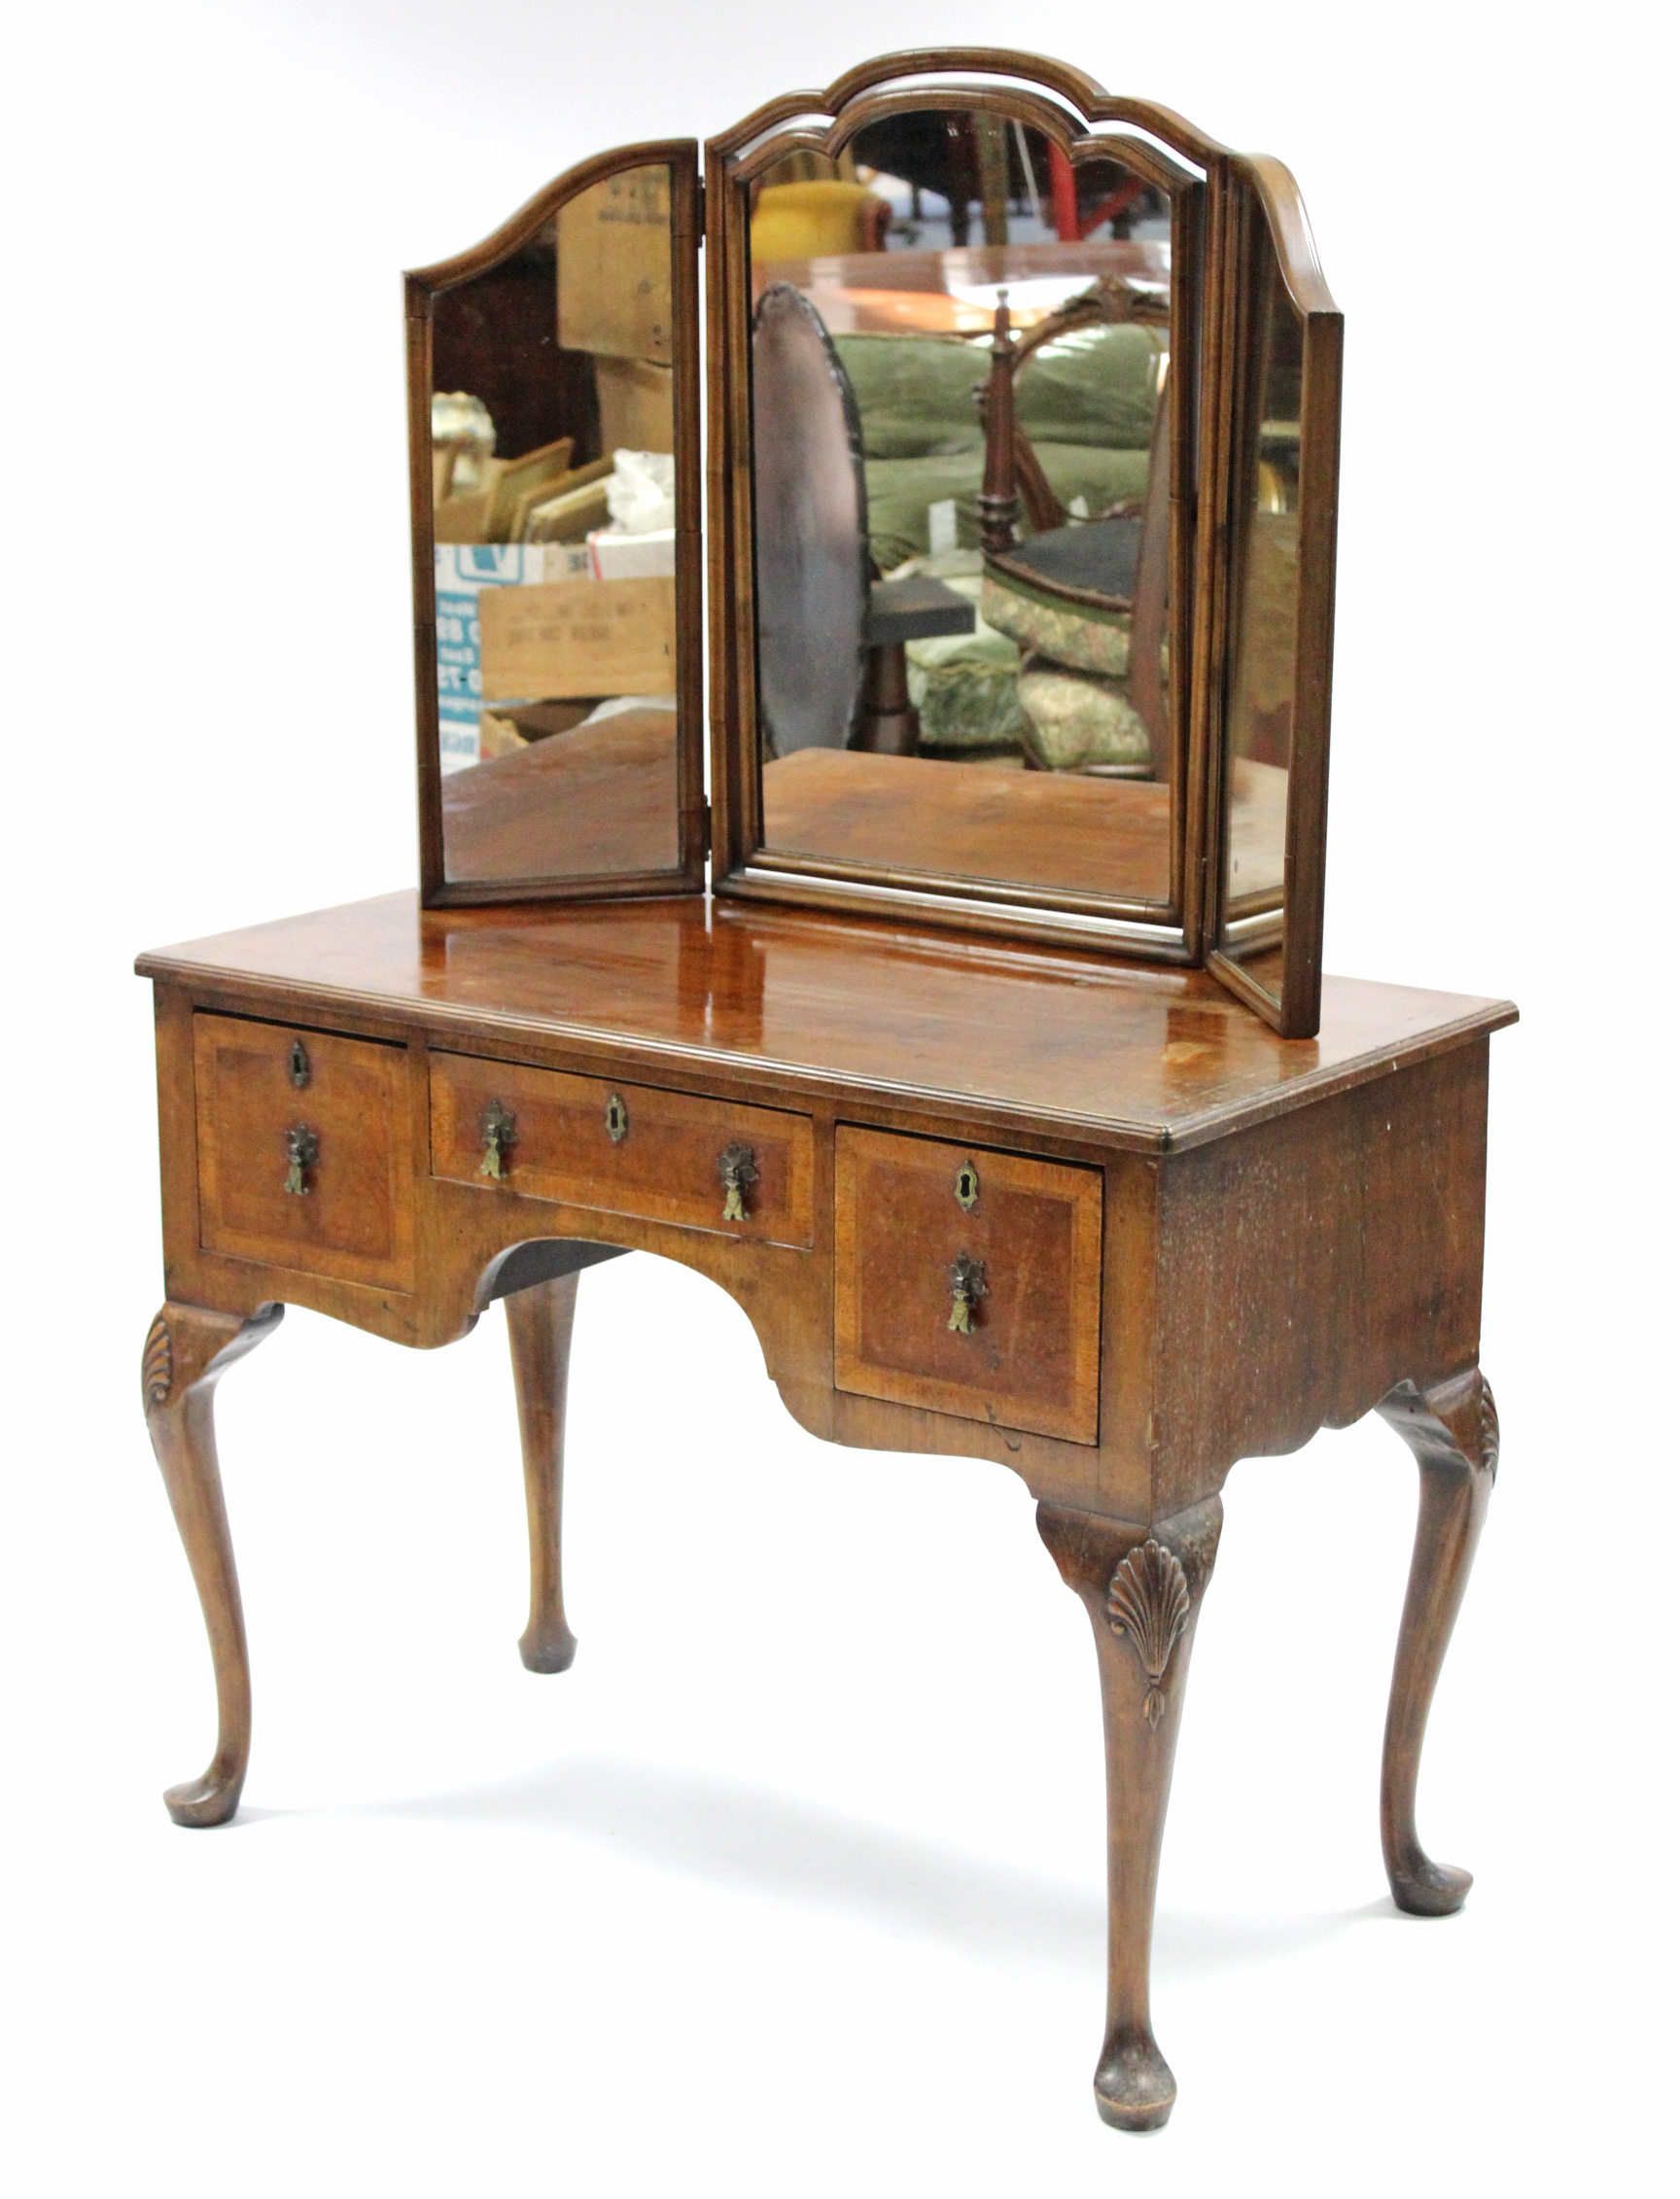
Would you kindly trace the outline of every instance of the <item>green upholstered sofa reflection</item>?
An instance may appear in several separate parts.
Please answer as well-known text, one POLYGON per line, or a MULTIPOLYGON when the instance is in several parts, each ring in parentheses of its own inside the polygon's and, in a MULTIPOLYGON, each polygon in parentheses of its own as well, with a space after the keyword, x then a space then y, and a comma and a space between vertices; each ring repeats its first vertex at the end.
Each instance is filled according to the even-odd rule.
MULTIPOLYGON (((1021 706, 1022 652, 1042 646, 1036 636, 987 621, 999 600, 991 585, 982 603, 978 501, 985 463, 985 436, 978 401, 990 364, 989 341, 926 335, 843 333, 833 339, 854 393, 862 429, 871 555, 881 573, 928 571, 973 599, 981 614, 973 634, 910 645, 908 673, 926 751, 1052 759, 1021 706)), ((1146 494, 1155 407, 1164 370, 1166 332, 1141 321, 1071 328, 1039 347, 1019 371, 1015 412, 1057 501, 1075 517, 1093 516, 1146 494)), ((1092 739, 1082 728, 1069 728, 1073 752, 1092 739)), ((1033 716, 1055 707, 1058 697, 1045 695, 1033 716)))
MULTIPOLYGON (((979 547, 978 505, 986 443, 976 399, 989 367, 989 341, 918 335, 852 333, 833 338, 858 405, 863 431, 871 550, 883 574, 930 549, 928 509, 955 504, 955 547, 979 547)), ((1137 322, 1072 329, 1043 346, 1022 369, 1016 393, 1017 420, 1029 436, 1051 487, 1066 508, 1095 515, 1119 501, 1143 497, 1165 331, 1137 322)))

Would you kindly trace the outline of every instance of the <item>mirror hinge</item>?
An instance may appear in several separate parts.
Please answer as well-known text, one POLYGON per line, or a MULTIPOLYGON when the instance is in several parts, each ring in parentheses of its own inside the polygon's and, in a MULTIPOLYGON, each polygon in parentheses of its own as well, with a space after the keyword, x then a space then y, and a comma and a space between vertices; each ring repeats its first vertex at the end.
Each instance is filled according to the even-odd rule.
POLYGON ((709 800, 702 802, 700 820, 701 853, 703 856, 710 857, 713 844, 713 818, 712 807, 709 800))
POLYGON ((703 249, 706 226, 706 188, 703 181, 696 186, 696 227, 698 242, 703 249))

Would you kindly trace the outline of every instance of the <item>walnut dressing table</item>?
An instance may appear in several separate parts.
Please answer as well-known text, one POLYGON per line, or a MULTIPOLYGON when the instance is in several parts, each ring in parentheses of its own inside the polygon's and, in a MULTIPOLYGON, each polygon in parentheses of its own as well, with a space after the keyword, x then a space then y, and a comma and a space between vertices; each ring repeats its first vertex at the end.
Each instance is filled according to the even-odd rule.
MULTIPOLYGON (((529 1512, 532 1591, 524 1662, 552 1674, 574 1658, 560 1589, 561 1472, 567 1364, 579 1273, 631 1249, 686 1263, 737 1300, 793 1417, 835 1444, 994 1459, 1023 1477, 1053 1560, 1090 1612, 1101 1669, 1108 1793, 1109 1994, 1096 2102, 1120 2128, 1164 2122, 1175 2085, 1150 2031, 1148 1972, 1156 1877, 1178 1719, 1229 1468, 1379 1410, 1417 1455, 1423 1492, 1382 1759, 1381 1839, 1395 1902, 1419 1915, 1455 1910, 1470 1881, 1421 1850, 1413 1809, 1424 1724, 1495 1474, 1498 1425, 1479 1359, 1488 1046, 1511 1005, 1319 976, 1339 332, 1287 176, 1051 61, 964 52, 896 56, 770 106, 708 149, 710 497, 700 525, 694 147, 644 145, 571 171, 474 253, 408 280, 423 887, 142 957, 156 990, 166 1297, 144 1344, 145 1412, 211 1636, 220 1728, 209 1769, 164 1798, 180 1825, 222 1825, 237 1808, 251 1740, 250 1673, 211 1419, 215 1382, 296 1304, 422 1348, 458 1339, 494 1299, 507 1302, 529 1512), (939 747, 935 682, 884 679, 879 568, 880 436, 842 294, 783 286, 778 358, 753 381, 754 302, 777 281, 773 220, 857 207, 860 165, 876 195, 870 237, 938 192, 941 252, 904 217, 916 265, 991 269, 977 335, 938 319, 972 284, 906 293, 989 411, 953 560, 921 559, 921 588, 998 610, 1015 547, 1088 523, 1044 487, 1079 468, 1113 490, 1111 584, 1028 608, 1062 621, 1011 673, 1030 760, 1066 682, 1110 745, 1056 780, 939 747), (1171 229, 1172 283, 1085 284, 1084 236, 1125 215, 1171 229), (1171 573, 1161 646, 1123 681, 1082 656, 1135 631, 1129 574, 1171 573), (778 785, 816 785, 848 856, 777 843, 778 785), (1126 442, 1032 444, 1031 369, 1070 360, 1061 417, 1126 442), (1058 313, 1072 294, 1084 332, 1011 376, 1012 314, 1058 313), (788 476, 816 485, 780 514, 776 570, 754 548, 753 464, 765 478, 788 476), (712 802, 701 795, 699 558, 711 556, 712 802), (624 524, 650 455, 665 457, 670 527, 624 524), (1117 429, 1112 379, 1147 363, 1141 422, 1117 429), (1131 711, 1149 737, 1138 765, 1114 764, 1131 711), (894 746, 883 750, 869 698, 891 691, 894 746), (1031 521, 997 453, 1018 449, 1031 521), (483 350, 502 311, 514 370, 483 350)), ((892 354, 900 394, 926 362, 892 354)))

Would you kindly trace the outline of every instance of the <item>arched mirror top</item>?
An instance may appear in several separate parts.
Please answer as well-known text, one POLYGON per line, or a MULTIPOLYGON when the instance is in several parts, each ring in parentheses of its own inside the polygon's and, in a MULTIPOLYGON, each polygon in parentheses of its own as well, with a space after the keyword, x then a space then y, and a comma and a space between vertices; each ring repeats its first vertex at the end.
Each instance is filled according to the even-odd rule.
POLYGON ((832 120, 861 100, 902 80, 909 87, 929 76, 970 90, 996 85, 1029 85, 1059 99, 1085 128, 1102 123, 1122 123, 1147 134, 1201 167, 1230 152, 1171 109, 1155 102, 1108 94, 1095 79, 1067 63, 1008 50, 978 48, 911 49, 864 63, 841 76, 826 91, 796 91, 767 102, 733 127, 708 140, 708 153, 725 157, 740 155, 779 126, 806 118, 832 120))
MULTIPOLYGON (((405 273, 404 284, 422 294, 437 295, 486 272, 539 237, 562 206, 599 184, 629 169, 678 164, 692 170, 699 151, 696 139, 642 142, 589 157, 552 179, 480 242, 445 260, 405 273)), ((692 211, 678 207, 677 218, 681 222, 685 211, 692 226, 692 211)))
POLYGON ((1195 537, 1204 394, 1214 367, 1204 141, 1162 109, 1109 98, 1078 71, 986 50, 886 57, 821 93, 776 101, 709 145, 708 245, 727 385, 713 392, 737 553, 718 591, 734 638, 715 866, 725 890, 892 896, 892 905, 1063 935, 1067 929, 1188 962, 1197 953, 1204 801, 1191 759, 1198 563, 1195 537), (787 344, 796 329, 809 362, 794 373, 787 344))
POLYGON ((547 185, 477 246, 406 276, 418 751, 423 887, 430 903, 699 891, 704 884, 705 820, 699 643, 700 546, 697 142, 684 139, 632 145, 577 165, 547 185))
POLYGON ((738 181, 750 181, 801 151, 835 159, 848 150, 859 133, 891 117, 924 112, 993 113, 1032 127, 1074 160, 1107 159, 1123 162, 1162 189, 1172 191, 1203 180, 1203 170, 1187 165, 1138 130, 1106 127, 1092 131, 1056 103, 1019 86, 962 82, 943 77, 937 81, 891 87, 858 96, 830 121, 800 115, 796 125, 763 132, 730 159, 730 173, 738 181))
POLYGON ((1295 177, 1284 163, 1269 155, 1244 155, 1232 157, 1232 171, 1251 187, 1264 218, 1283 286, 1301 316, 1338 313, 1320 262, 1305 203, 1295 177))

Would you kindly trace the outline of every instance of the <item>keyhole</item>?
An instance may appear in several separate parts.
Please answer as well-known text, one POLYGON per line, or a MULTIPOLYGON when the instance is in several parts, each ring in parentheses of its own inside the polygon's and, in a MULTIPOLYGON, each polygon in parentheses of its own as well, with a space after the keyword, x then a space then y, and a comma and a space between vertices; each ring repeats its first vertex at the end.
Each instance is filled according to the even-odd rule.
POLYGON ((979 1196, 979 1180, 977 1172, 972 1164, 964 1163, 958 1172, 956 1183, 956 1197, 961 1207, 965 1211, 971 1210, 979 1196))

